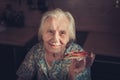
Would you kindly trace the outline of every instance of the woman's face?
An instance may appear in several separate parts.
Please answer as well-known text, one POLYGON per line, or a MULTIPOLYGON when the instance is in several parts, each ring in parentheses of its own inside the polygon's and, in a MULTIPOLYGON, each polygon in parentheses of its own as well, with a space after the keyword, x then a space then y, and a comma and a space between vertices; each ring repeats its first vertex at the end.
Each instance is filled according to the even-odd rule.
POLYGON ((69 25, 69 22, 67 18, 66 17, 62 17, 58 18, 48 17, 50 18, 47 18, 43 25, 44 27, 42 34, 42 37, 44 45, 46 52, 47 53, 49 54, 54 53, 61 53, 65 50, 66 46, 69 41, 69 29, 68 31, 69 27, 68 29, 69 25))

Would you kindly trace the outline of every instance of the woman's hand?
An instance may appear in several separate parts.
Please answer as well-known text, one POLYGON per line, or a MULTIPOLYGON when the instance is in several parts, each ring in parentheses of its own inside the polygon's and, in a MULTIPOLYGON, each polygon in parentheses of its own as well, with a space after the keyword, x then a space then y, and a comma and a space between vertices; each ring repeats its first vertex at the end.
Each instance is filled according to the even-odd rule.
POLYGON ((69 68, 69 76, 70 80, 74 80, 74 77, 78 74, 85 70, 86 66, 86 59, 81 60, 79 61, 75 59, 73 59, 71 64, 69 68))
POLYGON ((70 79, 68 80, 74 80, 75 76, 78 74, 82 73, 85 69, 86 68, 91 66, 94 60, 95 56, 93 53, 88 53, 88 55, 83 59, 79 61, 79 59, 72 59, 71 62, 69 69, 69 77, 70 79))

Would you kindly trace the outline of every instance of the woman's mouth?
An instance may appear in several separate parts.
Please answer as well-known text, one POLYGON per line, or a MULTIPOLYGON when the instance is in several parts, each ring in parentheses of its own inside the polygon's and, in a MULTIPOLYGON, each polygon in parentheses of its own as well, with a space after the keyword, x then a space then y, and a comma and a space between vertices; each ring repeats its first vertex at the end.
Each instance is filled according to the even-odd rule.
POLYGON ((61 45, 59 44, 48 44, 53 48, 60 48, 61 45))
POLYGON ((59 45, 51 45, 52 48, 59 48, 61 46, 59 45))

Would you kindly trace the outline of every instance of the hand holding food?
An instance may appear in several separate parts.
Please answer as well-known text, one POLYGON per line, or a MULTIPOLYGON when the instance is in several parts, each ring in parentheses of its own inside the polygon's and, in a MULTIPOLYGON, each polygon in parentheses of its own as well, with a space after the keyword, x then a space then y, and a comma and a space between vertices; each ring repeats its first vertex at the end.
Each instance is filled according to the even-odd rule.
POLYGON ((71 61, 71 63, 69 68, 69 72, 71 76, 75 76, 75 75, 80 73, 86 69, 84 68, 90 67, 93 61, 95 56, 94 57, 93 53, 89 53, 84 51, 72 51, 74 52, 70 52, 70 53, 65 55, 64 59, 72 60, 71 61))

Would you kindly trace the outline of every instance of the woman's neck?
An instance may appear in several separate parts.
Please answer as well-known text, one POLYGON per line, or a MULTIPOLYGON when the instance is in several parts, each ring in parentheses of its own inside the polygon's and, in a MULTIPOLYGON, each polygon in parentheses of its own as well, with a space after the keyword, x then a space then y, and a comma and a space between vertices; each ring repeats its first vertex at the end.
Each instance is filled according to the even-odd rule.
POLYGON ((62 55, 61 55, 57 53, 50 53, 52 54, 45 53, 45 57, 46 61, 50 67, 51 65, 52 67, 52 65, 55 60, 59 60, 62 59, 62 55))

